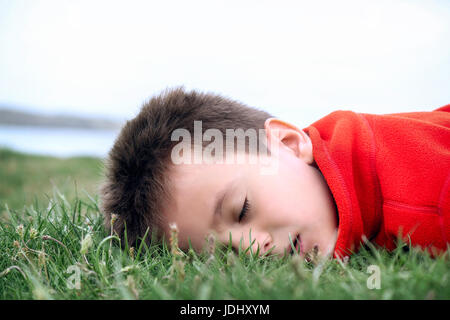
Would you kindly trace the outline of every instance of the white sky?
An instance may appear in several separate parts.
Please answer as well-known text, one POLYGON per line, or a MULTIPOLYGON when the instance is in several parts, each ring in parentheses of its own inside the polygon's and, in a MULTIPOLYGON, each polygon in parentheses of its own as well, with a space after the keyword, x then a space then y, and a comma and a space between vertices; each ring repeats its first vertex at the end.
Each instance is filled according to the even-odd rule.
POLYGON ((194 1, 80 1, 0 0, 0 105, 15 105, 50 113, 70 113, 102 115, 123 119, 133 117, 145 100, 167 87, 183 85, 187 88, 215 92, 265 110, 303 127, 336 109, 348 109, 361 112, 384 113, 434 109, 450 102, 450 1, 344 1, 233 1, 194 1))

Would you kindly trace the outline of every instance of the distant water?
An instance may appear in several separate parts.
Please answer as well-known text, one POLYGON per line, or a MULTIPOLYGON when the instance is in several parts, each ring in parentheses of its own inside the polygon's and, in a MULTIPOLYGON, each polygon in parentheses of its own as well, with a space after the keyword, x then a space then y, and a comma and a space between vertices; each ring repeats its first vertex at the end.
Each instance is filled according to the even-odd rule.
POLYGON ((72 128, 57 128, 37 127, 15 126, 0 126, 0 147, 8 147, 19 151, 36 154, 42 154, 60 157, 80 156, 84 155, 87 156, 106 157, 109 150, 112 146, 119 131, 105 130, 96 130, 72 128))

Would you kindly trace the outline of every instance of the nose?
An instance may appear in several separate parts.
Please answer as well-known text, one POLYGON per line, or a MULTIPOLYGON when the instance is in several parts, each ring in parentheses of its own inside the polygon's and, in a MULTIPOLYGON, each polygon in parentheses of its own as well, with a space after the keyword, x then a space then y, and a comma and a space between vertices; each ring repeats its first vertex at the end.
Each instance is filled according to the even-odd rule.
POLYGON ((273 240, 270 234, 266 232, 258 232, 253 230, 250 232, 237 232, 231 233, 232 239, 232 247, 235 252, 239 252, 239 248, 244 251, 247 251, 247 255, 253 253, 253 254, 257 253, 259 247, 259 254, 262 255, 268 252, 273 246, 273 240), (252 249, 247 250, 250 246, 252 249))

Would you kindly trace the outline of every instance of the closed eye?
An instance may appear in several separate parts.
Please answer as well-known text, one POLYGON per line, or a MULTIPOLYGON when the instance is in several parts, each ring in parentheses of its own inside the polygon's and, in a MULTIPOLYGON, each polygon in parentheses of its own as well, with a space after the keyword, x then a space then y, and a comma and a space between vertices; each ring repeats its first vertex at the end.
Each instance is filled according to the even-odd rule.
POLYGON ((246 216, 250 207, 250 204, 247 198, 248 197, 246 197, 241 211, 239 216, 238 221, 241 222, 246 216))

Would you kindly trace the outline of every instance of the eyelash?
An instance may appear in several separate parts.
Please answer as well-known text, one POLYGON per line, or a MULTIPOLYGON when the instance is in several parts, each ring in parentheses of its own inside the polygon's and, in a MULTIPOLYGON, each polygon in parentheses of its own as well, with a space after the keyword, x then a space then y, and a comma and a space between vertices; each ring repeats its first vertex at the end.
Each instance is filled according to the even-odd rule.
POLYGON ((248 211, 250 207, 250 204, 247 198, 248 197, 246 197, 240 214, 238 220, 240 222, 245 218, 248 211))

